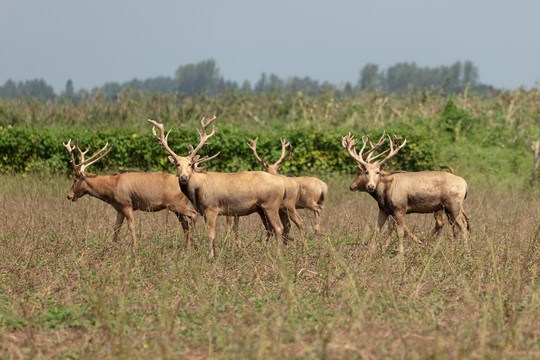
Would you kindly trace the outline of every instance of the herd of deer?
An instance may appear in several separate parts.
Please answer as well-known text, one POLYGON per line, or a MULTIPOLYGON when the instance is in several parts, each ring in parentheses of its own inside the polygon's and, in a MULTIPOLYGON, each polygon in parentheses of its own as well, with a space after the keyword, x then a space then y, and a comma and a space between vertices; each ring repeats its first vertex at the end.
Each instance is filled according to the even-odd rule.
MULTIPOLYGON (((258 213, 267 232, 267 239, 274 234, 276 238, 278 255, 281 254, 282 243, 290 240, 290 219, 298 228, 305 247, 304 230, 305 224, 296 209, 310 209, 316 216, 315 232, 319 233, 323 205, 327 192, 327 184, 314 177, 292 177, 278 174, 283 161, 290 153, 293 146, 281 138, 282 151, 279 160, 271 165, 263 161, 268 152, 261 157, 257 154, 257 138, 246 143, 264 170, 232 173, 211 172, 197 166, 217 157, 219 152, 212 156, 200 157, 197 153, 217 131, 212 124, 212 131, 207 134, 207 127, 215 121, 215 116, 209 120, 201 119, 200 140, 196 147, 189 145, 187 156, 178 156, 168 145, 169 132, 165 133, 163 124, 150 120, 153 135, 170 154, 169 159, 177 168, 177 174, 153 173, 126 171, 111 175, 95 175, 84 170, 105 156, 113 149, 107 145, 86 160, 85 156, 91 147, 82 152, 77 141, 72 147, 71 139, 64 145, 69 151, 74 172, 74 182, 67 197, 72 202, 87 194, 104 201, 114 207, 117 212, 113 238, 116 242, 122 223, 126 218, 133 242, 133 248, 138 247, 133 214, 135 210, 153 212, 168 209, 176 214, 184 230, 184 247, 192 240, 198 213, 203 215, 208 226, 209 258, 215 257, 216 224, 218 215, 226 216, 228 224, 232 226, 237 237, 238 231, 238 217, 258 213), (75 160, 75 150, 79 153, 80 159, 78 165, 75 160)), ((401 143, 401 138, 388 136, 390 147, 374 156, 386 140, 384 132, 375 146, 367 136, 359 153, 355 149, 357 142, 350 134, 341 138, 343 146, 358 165, 357 177, 350 187, 351 191, 367 191, 379 204, 378 229, 382 228, 390 215, 389 230, 396 228, 399 241, 399 253, 403 253, 402 239, 405 234, 417 242, 422 243, 405 225, 405 213, 434 213, 436 224, 428 238, 438 234, 443 226, 445 212, 453 228, 455 238, 463 234, 466 243, 469 218, 463 209, 463 202, 467 194, 467 185, 464 179, 454 175, 452 169, 447 167, 451 173, 431 171, 413 172, 398 171, 388 172, 383 170, 386 163, 406 144, 406 140, 401 143), (371 149, 363 153, 368 143, 371 149), (385 159, 374 161, 384 155, 385 159)), ((388 247, 390 236, 383 247, 388 247)))

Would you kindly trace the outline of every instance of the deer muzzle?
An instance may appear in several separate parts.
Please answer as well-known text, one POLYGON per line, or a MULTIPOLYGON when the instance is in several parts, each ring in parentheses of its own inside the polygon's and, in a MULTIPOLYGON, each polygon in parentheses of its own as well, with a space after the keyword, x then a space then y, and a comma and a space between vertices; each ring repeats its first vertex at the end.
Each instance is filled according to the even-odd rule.
POLYGON ((180 183, 185 185, 185 183, 186 185, 189 179, 189 176, 187 175, 181 175, 179 178, 180 183))

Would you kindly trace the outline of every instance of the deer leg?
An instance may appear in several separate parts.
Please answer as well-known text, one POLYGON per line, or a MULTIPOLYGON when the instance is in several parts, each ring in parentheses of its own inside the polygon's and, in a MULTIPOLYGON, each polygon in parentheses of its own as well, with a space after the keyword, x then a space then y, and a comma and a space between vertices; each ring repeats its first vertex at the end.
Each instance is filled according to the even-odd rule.
POLYGON ((408 229, 406 230, 405 220, 405 214, 401 213, 396 213, 394 215, 396 222, 397 235, 398 237, 399 245, 398 249, 399 255, 403 255, 404 251, 403 240, 405 233, 405 231, 409 232, 408 231, 408 229))
POLYGON ((465 220, 466 224, 466 228, 469 233, 470 231, 470 219, 468 215, 465 212, 462 206, 462 204, 460 207, 461 213, 463 216, 465 220))
POLYGON ((268 209, 264 211, 268 220, 273 229, 276 236, 277 249, 277 253, 278 257, 281 257, 282 251, 282 242, 283 226, 280 220, 279 211, 278 207, 277 209, 268 209))
POLYGON ((305 225, 304 221, 300 216, 294 207, 295 206, 291 206, 289 210, 286 213, 299 229, 301 239, 305 248, 307 248, 307 243, 305 239, 304 229, 305 225))
POLYGON ((453 230, 453 235, 454 239, 458 238, 462 233, 465 247, 469 251, 468 238, 468 232, 466 231, 468 223, 467 220, 468 217, 461 212, 461 205, 459 206, 451 206, 446 209, 446 212, 452 226, 453 230))
POLYGON ((177 217, 179 220, 183 229, 184 235, 184 249, 186 249, 190 239, 190 225, 188 221, 188 216, 187 216, 177 213, 177 217))
MULTIPOLYGON (((377 229, 377 233, 380 233, 389 216, 389 214, 379 209, 378 218, 377 229)), ((386 235, 385 237, 383 234, 383 238, 386 237, 386 240, 383 246, 383 250, 386 250, 390 243, 392 229, 393 231, 394 221, 392 217, 388 225, 389 230, 386 235)))
POLYGON ((265 213, 261 210, 258 210, 257 212, 260 217, 263 224, 265 228, 266 232, 266 241, 268 242, 273 234, 273 230, 270 225, 267 218, 265 213))
POLYGON ((119 232, 125 217, 122 212, 118 211, 117 212, 116 222, 113 229, 113 241, 115 242, 117 241, 119 232))
POLYGON ((279 213, 280 220, 283 226, 283 243, 286 244, 294 239, 290 236, 291 222, 290 218, 285 210, 280 210, 279 213))
POLYGON ((124 211, 124 215, 127 221, 128 227, 131 233, 132 237, 132 249, 135 250, 138 248, 137 238, 136 235, 136 231, 134 221, 133 211, 132 208, 125 208, 124 211))
POLYGON ((235 241, 238 245, 239 244, 238 239, 238 216, 227 216, 226 218, 227 238, 234 236, 235 241))
POLYGON ((322 219, 322 216, 323 208, 321 205, 317 204, 313 211, 316 219, 314 230, 315 230, 315 235, 320 234, 321 228, 320 224, 322 219))
POLYGON ((215 254, 214 243, 216 235, 217 213, 218 212, 208 212, 205 214, 205 218, 208 226, 208 231, 209 253, 209 257, 210 259, 214 258, 215 254))
POLYGON ((440 231, 444 226, 445 221, 444 216, 444 211, 441 210, 439 211, 434 212, 434 217, 436 222, 434 227, 426 240, 430 240, 433 236, 438 236, 440 235, 440 231))
POLYGON ((404 229, 405 235, 409 236, 411 239, 417 243, 422 245, 423 243, 412 233, 404 223, 404 229))

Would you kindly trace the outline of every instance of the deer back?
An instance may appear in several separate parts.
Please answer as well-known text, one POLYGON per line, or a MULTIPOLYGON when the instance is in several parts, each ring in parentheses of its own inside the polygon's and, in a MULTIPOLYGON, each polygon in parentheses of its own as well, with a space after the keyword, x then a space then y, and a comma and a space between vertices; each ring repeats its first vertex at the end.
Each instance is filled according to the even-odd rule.
POLYGON ((203 214, 208 210, 216 211, 222 215, 236 215, 240 216, 252 213, 258 209, 279 205, 286 196, 286 186, 281 176, 276 176, 260 171, 225 173, 216 172, 194 173, 187 184, 180 183, 182 191, 189 199, 197 210, 203 214))
POLYGON ((409 213, 428 213, 440 210, 444 207, 451 207, 456 201, 462 202, 467 193, 467 183, 463 178, 449 173, 437 171, 423 171, 421 172, 383 173, 376 190, 373 195, 381 207, 389 209, 405 209, 409 213))

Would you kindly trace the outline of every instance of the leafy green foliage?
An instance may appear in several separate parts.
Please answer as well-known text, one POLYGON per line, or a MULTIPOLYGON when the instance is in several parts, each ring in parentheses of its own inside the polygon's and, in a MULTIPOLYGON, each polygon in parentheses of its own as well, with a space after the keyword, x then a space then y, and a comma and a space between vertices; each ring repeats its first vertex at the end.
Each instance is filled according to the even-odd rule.
POLYGON ((442 113, 439 118, 439 125, 442 131, 451 134, 452 140, 456 141, 462 136, 466 136, 466 132, 464 135, 463 133, 471 128, 473 121, 472 117, 464 110, 458 108, 452 99, 448 100, 444 109, 442 113))
MULTIPOLYGON (((71 171, 69 154, 62 144, 71 138, 73 143, 78 137, 82 151, 91 145, 90 154, 103 147, 106 142, 114 143, 114 148, 107 156, 93 165, 90 171, 119 170, 170 171, 172 167, 167 159, 168 154, 153 137, 149 128, 147 134, 141 134, 129 129, 118 130, 102 129, 94 131, 61 127, 55 128, 37 129, 30 127, 10 127, 0 128, 0 171, 4 173, 42 171, 58 173, 71 171)), ((321 131, 312 128, 308 130, 290 130, 282 132, 281 136, 287 139, 293 146, 293 151, 283 164, 283 172, 287 174, 353 172, 355 164, 342 147, 340 140, 341 132, 333 131, 321 131)), ((207 165, 213 170, 230 172, 261 169, 246 142, 259 136, 258 147, 260 155, 269 152, 265 160, 269 162, 277 161, 281 153, 281 145, 278 134, 258 134, 248 131, 237 130, 228 126, 219 129, 212 141, 200 151, 201 155, 211 155, 220 152, 220 156, 207 165)), ((428 141, 415 146, 415 136, 409 141, 413 145, 393 162, 396 166, 413 170, 433 168, 433 145, 428 141)), ((192 130, 190 134, 174 128, 169 137, 169 145, 180 156, 187 154, 187 145, 198 143, 198 134, 192 130)))

